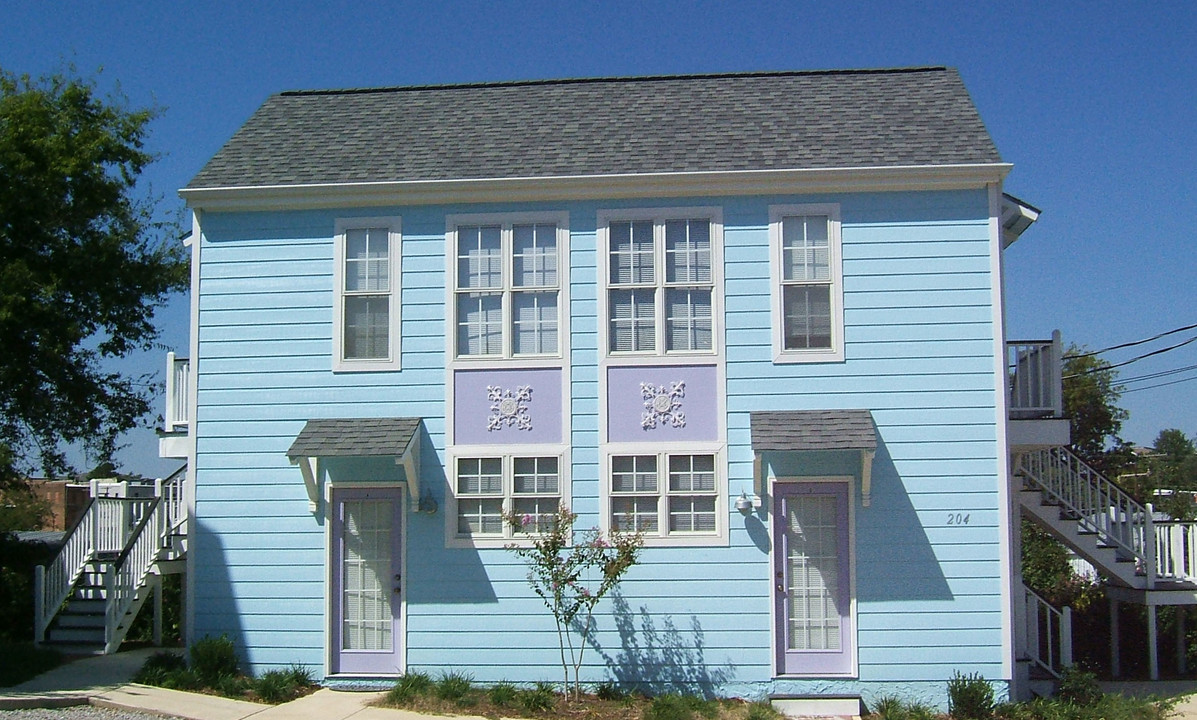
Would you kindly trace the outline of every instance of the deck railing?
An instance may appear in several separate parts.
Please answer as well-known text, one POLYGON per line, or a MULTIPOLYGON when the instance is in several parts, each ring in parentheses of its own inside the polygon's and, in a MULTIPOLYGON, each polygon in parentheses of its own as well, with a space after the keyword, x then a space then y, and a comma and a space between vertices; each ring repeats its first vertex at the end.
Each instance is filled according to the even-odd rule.
POLYGON ((173 352, 168 352, 167 357, 166 392, 166 410, 164 416, 164 430, 169 433, 174 432, 186 432, 191 419, 190 396, 191 377, 189 360, 185 358, 177 358, 173 352))
POLYGON ((1054 418, 1063 417, 1062 386, 1062 363, 1061 334, 1056 330, 1051 340, 1037 341, 1011 341, 1007 343, 1007 371, 1010 384, 1010 414, 1012 419, 1054 418))
POLYGON ((1030 659, 1054 677, 1060 677, 1064 669, 1073 664, 1072 653, 1072 634, 1071 609, 1067 606, 1057 609, 1036 593, 1024 586, 1027 619, 1026 626, 1026 650, 1030 659))
POLYGON ((1191 582, 1197 578, 1197 522, 1189 521, 1157 521, 1153 523, 1157 563, 1157 578, 1162 580, 1191 582))
POLYGON ((115 561, 106 567, 104 573, 105 591, 105 653, 115 652, 125 635, 121 627, 121 621, 136 600, 138 588, 143 585, 162 549, 162 529, 165 524, 165 507, 160 499, 154 499, 147 512, 137 525, 129 541, 115 561))

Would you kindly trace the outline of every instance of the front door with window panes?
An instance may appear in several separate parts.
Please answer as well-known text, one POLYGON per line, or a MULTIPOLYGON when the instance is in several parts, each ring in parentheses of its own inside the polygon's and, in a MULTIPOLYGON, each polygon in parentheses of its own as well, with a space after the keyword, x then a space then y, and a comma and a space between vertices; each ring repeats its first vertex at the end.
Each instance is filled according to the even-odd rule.
POLYGON ((854 634, 851 616, 851 583, 848 542, 848 482, 809 482, 805 483, 777 483, 774 487, 774 590, 777 626, 777 668, 779 674, 814 675, 846 675, 852 672, 854 634))
POLYGON ((402 490, 398 488, 353 488, 333 490, 332 569, 334 611, 332 615, 332 672, 346 674, 393 675, 402 673, 400 613, 402 558, 402 490))

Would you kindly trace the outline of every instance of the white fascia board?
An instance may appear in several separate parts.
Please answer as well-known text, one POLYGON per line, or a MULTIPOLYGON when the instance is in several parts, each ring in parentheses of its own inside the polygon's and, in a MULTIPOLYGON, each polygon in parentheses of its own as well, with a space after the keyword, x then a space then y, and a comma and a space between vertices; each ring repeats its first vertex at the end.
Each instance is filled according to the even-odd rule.
POLYGON ((1008 163, 871 167, 778 170, 477 179, 438 181, 402 181, 272 186, 236 186, 179 190, 179 194, 192 208, 214 211, 241 211, 413 205, 451 203, 479 203, 649 197, 685 197, 715 195, 805 194, 816 193, 920 190, 946 190, 980 188, 1002 180, 1013 166, 1008 163))

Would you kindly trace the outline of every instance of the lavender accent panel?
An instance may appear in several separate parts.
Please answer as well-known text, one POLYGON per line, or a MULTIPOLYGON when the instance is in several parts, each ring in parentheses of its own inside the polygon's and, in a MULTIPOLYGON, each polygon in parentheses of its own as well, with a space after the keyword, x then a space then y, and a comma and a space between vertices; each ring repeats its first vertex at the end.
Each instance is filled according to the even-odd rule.
POLYGON ((674 441, 719 441, 718 400, 720 391, 715 365, 672 366, 608 367, 607 382, 608 437, 610 442, 674 441))
POLYGON ((454 439, 456 444, 558 443, 562 441, 562 424, 561 369, 484 370, 459 370, 454 373, 454 439))

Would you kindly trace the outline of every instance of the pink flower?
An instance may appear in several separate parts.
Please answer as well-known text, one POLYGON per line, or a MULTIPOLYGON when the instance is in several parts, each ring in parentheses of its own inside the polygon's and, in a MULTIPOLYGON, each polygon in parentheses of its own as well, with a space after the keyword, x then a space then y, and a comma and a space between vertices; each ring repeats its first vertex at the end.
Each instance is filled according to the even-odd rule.
POLYGON ((527 526, 533 523, 533 517, 529 514, 524 514, 520 520, 522 526, 527 526))

